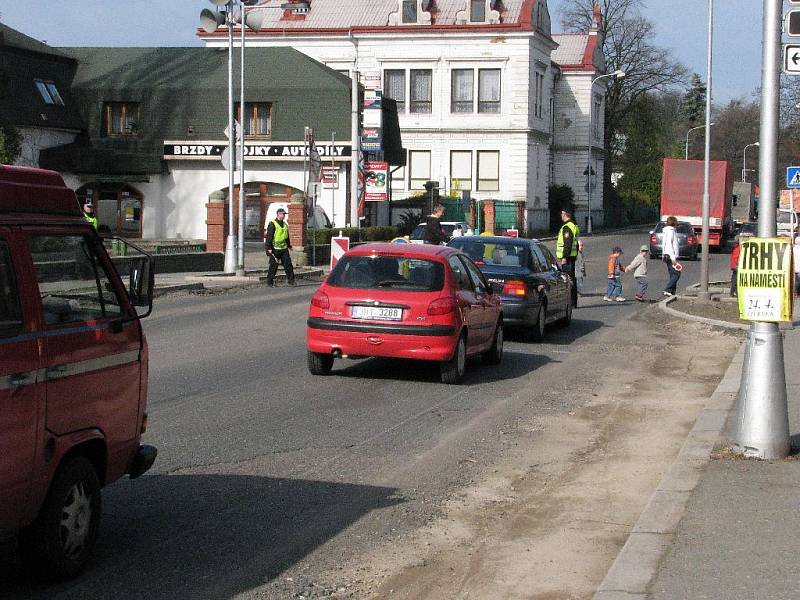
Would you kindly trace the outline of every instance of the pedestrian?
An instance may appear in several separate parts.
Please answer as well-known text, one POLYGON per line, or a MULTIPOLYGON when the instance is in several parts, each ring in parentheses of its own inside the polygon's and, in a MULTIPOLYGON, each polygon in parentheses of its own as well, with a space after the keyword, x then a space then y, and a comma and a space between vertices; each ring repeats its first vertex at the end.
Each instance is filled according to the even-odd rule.
POLYGON ((622 295, 623 290, 620 277, 622 272, 626 271, 625 267, 621 264, 620 258, 623 254, 623 250, 618 246, 613 248, 608 260, 608 285, 606 294, 603 299, 609 302, 615 301, 622 302, 626 300, 622 295))
POLYGON ((454 228, 451 238, 462 237, 464 234, 461 224, 457 224, 454 228))
POLYGON ((265 239, 265 247, 269 262, 269 266, 267 276, 267 286, 274 287, 274 278, 278 268, 278 261, 282 264, 287 277, 287 284, 294 287, 296 284, 294 272, 289 251, 292 249, 291 241, 289 235, 288 225, 285 220, 286 212, 284 208, 278 208, 276 212, 276 218, 270 222, 267 228, 265 239))
POLYGON ((679 242, 676 227, 678 222, 675 216, 669 216, 666 221, 666 225, 663 229, 662 245, 663 243, 662 260, 667 266, 669 278, 667 285, 663 293, 667 297, 676 295, 677 285, 681 275, 682 266, 678 263, 679 253, 679 242))
POLYGON ((800 297, 800 237, 796 237, 794 241, 793 248, 793 258, 795 281, 795 294, 800 297))
POLYGON ((647 296, 648 284, 647 273, 649 253, 649 245, 641 245, 639 253, 626 268, 627 272, 633 271, 634 278, 638 286, 638 290, 634 297, 637 301, 644 302, 648 300, 647 296))
POLYGON ((92 203, 88 202, 83 205, 83 216, 84 220, 91 224, 96 231, 98 228, 98 220, 94 212, 92 203))
POLYGON ((444 206, 441 204, 436 204, 433 208, 432 214, 427 217, 426 224, 424 228, 422 237, 423 243, 428 244, 439 245, 447 242, 447 238, 442 228, 440 220, 444 214, 444 206))
POLYGON ((576 290, 579 295, 583 295, 583 290, 584 280, 586 276, 586 261, 584 251, 584 243, 582 239, 578 239, 578 254, 576 258, 575 268, 576 274, 576 290))
POLYGON ((562 226, 559 231, 556 246, 556 258, 559 260, 562 271, 569 276, 572 281, 572 303, 573 307, 577 307, 577 285, 575 267, 578 254, 578 240, 580 232, 578 227, 573 220, 573 216, 570 210, 561 210, 562 226))
POLYGON ((731 271, 730 290, 730 297, 737 297, 737 281, 738 265, 741 247, 740 243, 736 243, 731 253, 729 265, 731 271))

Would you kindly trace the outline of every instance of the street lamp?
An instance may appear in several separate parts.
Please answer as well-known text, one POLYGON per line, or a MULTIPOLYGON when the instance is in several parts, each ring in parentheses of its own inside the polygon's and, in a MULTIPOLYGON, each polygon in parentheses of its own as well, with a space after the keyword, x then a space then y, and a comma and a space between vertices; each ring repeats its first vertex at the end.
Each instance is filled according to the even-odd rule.
POLYGON ((708 0, 707 51, 707 79, 705 103, 705 122, 706 126, 704 152, 704 189, 702 199, 702 222, 701 229, 702 241, 701 250, 702 258, 700 268, 700 287, 698 293, 698 299, 704 301, 710 300, 709 285, 709 247, 710 213, 710 160, 711 120, 712 75, 713 27, 713 18, 714 0, 708 0))
MULTIPOLYGON (((224 273, 244 275, 244 182, 245 178, 244 165, 244 123, 239 124, 238 133, 240 148, 239 164, 241 169, 240 178, 238 244, 237 233, 234 228, 234 174, 237 164, 236 154, 237 129, 234 125, 233 82, 233 23, 240 23, 241 35, 240 110, 240 119, 244 122, 244 74, 245 26, 257 32, 263 22, 263 16, 253 12, 247 13, 246 7, 254 5, 257 0, 208 0, 218 8, 216 12, 205 8, 200 13, 201 28, 208 33, 214 33, 220 25, 226 25, 228 37, 228 135, 229 206, 228 213, 229 221, 228 236, 225 248, 224 273)), ((299 13, 309 12, 309 2, 285 2, 280 5, 257 7, 258 8, 278 8, 299 13)))
POLYGON ((742 182, 746 182, 746 175, 747 171, 746 164, 746 152, 749 147, 754 147, 760 146, 760 142, 756 142, 752 143, 745 146, 743 152, 743 159, 742 178, 742 182))
POLYGON ((609 77, 620 78, 625 76, 624 71, 618 69, 611 73, 599 76, 593 79, 590 86, 590 94, 588 111, 589 115, 588 143, 587 162, 586 177, 587 175, 587 234, 592 234, 593 230, 592 225, 591 203, 592 189, 592 179, 591 181, 592 169, 591 165, 592 161, 593 131, 593 110, 594 98, 593 91, 595 83, 601 79, 609 77))
MULTIPOLYGON (((685 160, 688 160, 689 144, 689 134, 693 131, 700 129, 706 128, 706 125, 699 125, 701 126, 694 127, 688 130, 686 134, 685 149, 685 160)), ((709 126, 712 126, 716 123, 711 122, 709 126)))

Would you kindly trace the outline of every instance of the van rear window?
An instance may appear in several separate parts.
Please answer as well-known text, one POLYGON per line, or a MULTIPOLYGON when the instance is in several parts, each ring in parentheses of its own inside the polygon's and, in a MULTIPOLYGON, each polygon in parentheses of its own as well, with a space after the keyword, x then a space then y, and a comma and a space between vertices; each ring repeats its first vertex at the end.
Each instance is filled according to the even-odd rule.
POLYGON ((437 291, 443 289, 444 277, 444 269, 441 263, 427 260, 415 259, 399 256, 375 255, 377 256, 346 256, 339 261, 327 279, 327 284, 336 287, 359 289, 393 289, 407 291, 437 291))

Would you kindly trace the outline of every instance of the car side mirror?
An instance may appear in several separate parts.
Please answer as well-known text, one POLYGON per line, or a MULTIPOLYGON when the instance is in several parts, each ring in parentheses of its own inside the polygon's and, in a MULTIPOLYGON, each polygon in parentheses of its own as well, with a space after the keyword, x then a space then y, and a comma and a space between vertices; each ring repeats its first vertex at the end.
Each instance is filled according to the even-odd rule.
POLYGON ((152 310, 154 283, 154 271, 152 258, 148 257, 135 258, 130 269, 128 287, 128 292, 132 305, 139 307, 147 307, 152 310))

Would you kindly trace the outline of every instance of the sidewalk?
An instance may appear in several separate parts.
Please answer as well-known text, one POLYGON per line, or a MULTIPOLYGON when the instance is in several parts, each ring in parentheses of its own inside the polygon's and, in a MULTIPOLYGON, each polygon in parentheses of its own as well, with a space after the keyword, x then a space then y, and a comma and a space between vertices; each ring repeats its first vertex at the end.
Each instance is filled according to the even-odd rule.
MULTIPOLYGON (((762 461, 741 459, 721 449, 729 446, 734 424, 736 397, 740 382, 744 343, 694 427, 677 459, 663 479, 594 597, 598 600, 743 600, 748 599, 771 600, 800 598, 800 572, 797 568, 797 551, 800 535, 800 460, 792 456, 782 461, 762 461)), ((797 367, 800 350, 800 329, 785 331, 784 352, 790 424, 790 432, 800 432, 800 371, 797 367)), ((800 441, 796 433, 792 439, 794 448, 800 441)))

